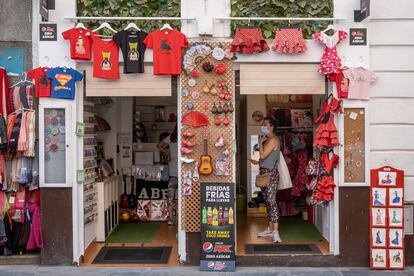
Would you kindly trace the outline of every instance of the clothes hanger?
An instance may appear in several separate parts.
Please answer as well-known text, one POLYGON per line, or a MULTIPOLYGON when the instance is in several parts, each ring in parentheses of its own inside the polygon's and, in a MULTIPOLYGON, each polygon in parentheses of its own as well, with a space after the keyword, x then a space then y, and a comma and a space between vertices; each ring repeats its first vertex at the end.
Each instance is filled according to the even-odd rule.
POLYGON ((141 30, 136 24, 132 22, 133 23, 129 23, 125 29, 124 28, 125 31, 131 28, 133 28, 137 30, 137 31, 141 31, 141 30))
POLYGON ((172 30, 174 29, 170 26, 171 25, 167 23, 163 25, 160 29, 161 30, 169 29, 167 30, 172 30))
POLYGON ((335 25, 329 24, 327 28, 322 31, 322 33, 325 33, 326 35, 326 32, 331 30, 334 31, 335 34, 338 30, 333 26, 335 25))
POLYGON ((82 22, 78 22, 75 27, 77 29, 85 29, 86 30, 87 29, 82 22))
POLYGON ((15 84, 9 87, 12 88, 22 83, 28 82, 26 83, 34 84, 33 82, 27 79, 27 75, 26 72, 23 72, 22 75, 22 79, 18 82, 15 84))
POLYGON ((113 32, 113 33, 117 33, 117 31, 112 28, 109 23, 105 22, 103 23, 97 28, 92 31, 95 32, 96 32, 104 28, 106 28, 113 32))

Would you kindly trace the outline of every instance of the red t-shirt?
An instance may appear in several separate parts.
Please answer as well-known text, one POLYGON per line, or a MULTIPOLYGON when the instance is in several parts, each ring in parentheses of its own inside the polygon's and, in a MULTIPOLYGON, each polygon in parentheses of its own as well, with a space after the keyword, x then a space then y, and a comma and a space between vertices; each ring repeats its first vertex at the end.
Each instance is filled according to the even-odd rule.
POLYGON ((39 67, 32 70, 27 73, 28 77, 34 79, 35 83, 35 91, 36 97, 50 97, 51 93, 51 85, 52 81, 46 77, 46 71, 50 69, 51 68, 43 67, 39 67))
POLYGON ((180 75, 182 68, 182 49, 188 47, 188 41, 186 36, 180 32, 175 30, 157 30, 148 34, 144 42, 148 48, 153 48, 153 71, 155 75, 180 75))
POLYGON ((76 28, 72 28, 62 33, 63 38, 70 41, 70 46, 71 58, 75 60, 91 60, 91 52, 92 40, 93 32, 88 29, 76 28))
POLYGON ((93 37, 93 53, 94 57, 93 64, 93 78, 120 79, 119 70, 119 52, 117 44, 112 40, 103 40, 98 37, 93 37))
POLYGON ((334 73, 329 75, 329 80, 336 83, 336 86, 339 99, 340 98, 348 98, 349 80, 343 74, 343 70, 341 69, 339 69, 338 73, 334 73))

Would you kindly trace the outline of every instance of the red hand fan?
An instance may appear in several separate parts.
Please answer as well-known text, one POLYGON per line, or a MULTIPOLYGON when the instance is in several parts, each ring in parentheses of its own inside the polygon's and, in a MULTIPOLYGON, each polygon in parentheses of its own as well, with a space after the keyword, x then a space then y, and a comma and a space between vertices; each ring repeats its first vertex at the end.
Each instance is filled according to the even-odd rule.
POLYGON ((182 124, 187 125, 194 127, 199 127, 206 126, 209 124, 208 117, 205 115, 199 112, 195 111, 191 111, 184 115, 181 121, 182 124))

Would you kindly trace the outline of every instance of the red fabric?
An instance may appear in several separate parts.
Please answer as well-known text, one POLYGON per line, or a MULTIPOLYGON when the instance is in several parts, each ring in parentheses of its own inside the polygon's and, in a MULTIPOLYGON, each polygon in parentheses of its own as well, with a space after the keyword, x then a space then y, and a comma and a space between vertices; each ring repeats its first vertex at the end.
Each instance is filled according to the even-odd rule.
POLYGON ((341 60, 335 47, 349 35, 344 31, 339 30, 331 36, 326 35, 322 32, 317 32, 313 34, 313 39, 323 44, 325 47, 323 55, 321 58, 321 63, 318 71, 320 74, 324 74, 328 75, 333 73, 337 73, 341 67, 341 60), (338 38, 335 45, 328 45, 326 41, 334 41, 334 36, 338 38))
POLYGON ((186 36, 180 32, 175 30, 157 30, 148 34, 144 42, 147 48, 153 48, 153 73, 156 75, 180 75, 182 70, 182 49, 188 47, 188 41, 186 36))
POLYGON ((115 80, 120 78, 119 69, 119 49, 116 43, 112 40, 103 40, 98 37, 93 37, 93 56, 94 54, 93 63, 93 77, 96 78, 113 79, 115 80))
POLYGON ((252 54, 264 52, 269 50, 269 48, 266 41, 263 37, 261 30, 258 28, 241 28, 236 30, 235 36, 231 44, 231 51, 244 54, 252 54))
POLYGON ((319 202, 324 202, 322 201, 328 202, 333 200, 334 194, 334 190, 336 186, 333 180, 333 176, 323 176, 319 182, 317 187, 317 191, 315 194, 315 199, 319 202))
POLYGON ((333 154, 331 158, 330 158, 328 153, 323 153, 320 158, 320 160, 324 166, 326 171, 326 172, 330 173, 332 169, 337 167, 339 162, 339 157, 337 154, 333 154))
POLYGON ((70 50, 71 58, 75 60, 91 60, 91 52, 92 40, 93 32, 87 28, 86 30, 81 28, 77 29, 78 28, 72 28, 62 33, 63 38, 70 41, 70 50))
POLYGON ((10 100, 9 91, 9 84, 6 70, 4 68, 0 68, 0 113, 6 118, 9 113, 11 113, 9 105, 9 98, 10 100))
POLYGON ((306 170, 308 159, 307 149, 297 150, 296 154, 298 162, 297 171, 293 182, 292 193, 291 191, 292 196, 301 196, 302 194, 306 189, 306 184, 308 183, 308 179, 306 174, 306 170))
POLYGON ((329 105, 329 109, 330 107, 331 112, 336 113, 341 113, 342 111, 343 101, 341 100, 339 100, 332 96, 329 105))
POLYGON ((35 83, 35 93, 36 97, 50 97, 51 93, 51 80, 46 77, 45 72, 50 69, 46 67, 39 67, 32 70, 27 73, 28 77, 34 79, 35 83))
POLYGON ((339 69, 338 73, 334 73, 329 75, 329 77, 330 81, 335 82, 337 90, 338 96, 340 98, 348 98, 349 83, 349 79, 346 78, 343 74, 343 70, 341 69, 339 69))
POLYGON ((302 29, 298 28, 284 28, 286 29, 280 28, 282 29, 277 29, 275 37, 272 48, 272 50, 279 53, 290 54, 302 53, 307 51, 306 40, 303 38, 302 29))
POLYGON ((329 117, 326 123, 322 123, 317 129, 316 131, 316 135, 314 141, 313 146, 316 147, 328 148, 338 146, 339 144, 338 134, 337 129, 334 123, 334 118, 333 113, 329 112, 326 116, 329 117))

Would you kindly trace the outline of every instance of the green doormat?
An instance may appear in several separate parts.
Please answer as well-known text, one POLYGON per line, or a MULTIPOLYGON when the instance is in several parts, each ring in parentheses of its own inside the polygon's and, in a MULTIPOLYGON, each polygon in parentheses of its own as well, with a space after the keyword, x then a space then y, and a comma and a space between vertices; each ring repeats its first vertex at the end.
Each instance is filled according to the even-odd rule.
POLYGON ((107 239, 106 242, 109 243, 137 243, 135 242, 144 243, 148 243, 153 241, 155 237, 161 226, 161 222, 139 222, 141 223, 121 224, 118 225, 107 239))
POLYGON ((315 241, 319 241, 324 240, 322 236, 314 225, 300 218, 281 218, 280 223, 279 230, 281 238, 284 242, 302 242, 315 241))

